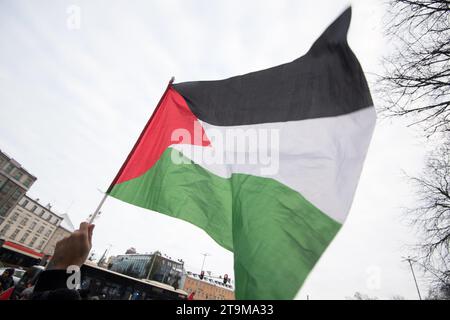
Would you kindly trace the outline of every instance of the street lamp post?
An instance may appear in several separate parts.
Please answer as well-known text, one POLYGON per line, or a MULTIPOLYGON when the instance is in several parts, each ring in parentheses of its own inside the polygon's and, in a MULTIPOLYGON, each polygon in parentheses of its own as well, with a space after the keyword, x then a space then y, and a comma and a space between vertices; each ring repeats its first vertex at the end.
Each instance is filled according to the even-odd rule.
POLYGON ((413 277, 417 291, 418 295, 420 300, 422 300, 419 288, 417 282, 413 268, 411 261, 411 258, 409 257, 406 259, 405 260, 409 262, 410 267, 413 277))

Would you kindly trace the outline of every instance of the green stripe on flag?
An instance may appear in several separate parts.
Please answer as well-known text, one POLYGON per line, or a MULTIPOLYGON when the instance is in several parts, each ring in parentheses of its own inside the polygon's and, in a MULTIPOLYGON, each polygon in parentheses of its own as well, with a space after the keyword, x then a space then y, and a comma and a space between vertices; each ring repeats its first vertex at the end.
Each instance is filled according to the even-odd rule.
POLYGON ((177 150, 168 148, 152 168, 140 177, 115 185, 109 195, 129 203, 187 221, 203 229, 218 243, 225 248, 234 252, 235 292, 237 299, 292 299, 296 294, 317 261, 342 225, 332 219, 318 209, 297 192, 273 179, 243 174, 232 174, 231 178, 223 178, 215 175, 189 160, 182 164, 174 164, 171 159, 171 152, 177 153, 177 157, 184 157, 177 150))

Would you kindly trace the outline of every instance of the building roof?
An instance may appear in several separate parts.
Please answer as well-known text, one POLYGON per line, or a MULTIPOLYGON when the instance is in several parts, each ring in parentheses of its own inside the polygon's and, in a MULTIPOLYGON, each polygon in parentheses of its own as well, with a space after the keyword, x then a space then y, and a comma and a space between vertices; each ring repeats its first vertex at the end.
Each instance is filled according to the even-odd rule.
POLYGON ((154 251, 156 252, 142 254, 138 253, 132 254, 120 254, 115 257, 120 257, 143 256, 152 256, 156 253, 158 253, 158 256, 166 260, 168 260, 172 262, 177 264, 184 265, 184 261, 181 259, 178 260, 170 257, 158 251, 154 251))
POLYGON ((40 199, 33 199, 30 195, 26 194, 22 197, 26 197, 26 199, 34 203, 43 209, 47 210, 49 212, 57 217, 61 219, 64 218, 59 214, 55 213, 50 207, 50 209, 46 206, 40 203, 39 200, 40 199))
POLYGON ((223 282, 223 278, 212 277, 205 274, 203 279, 200 279, 199 274, 194 273, 189 271, 186 272, 187 277, 188 277, 197 281, 198 281, 209 284, 209 285, 218 286, 222 288, 227 290, 234 291, 234 289, 233 285, 229 283, 225 284, 223 282))
POLYGON ((22 168, 21 164, 11 157, 6 153, 0 149, 0 154, 4 155, 8 160, 12 162, 19 168, 25 172, 30 176, 36 180, 37 180, 37 178, 23 167, 22 168))
POLYGON ((149 253, 143 254, 135 253, 137 254, 119 254, 115 256, 116 258, 123 257, 142 256, 143 257, 150 257, 154 254, 153 253, 149 253))

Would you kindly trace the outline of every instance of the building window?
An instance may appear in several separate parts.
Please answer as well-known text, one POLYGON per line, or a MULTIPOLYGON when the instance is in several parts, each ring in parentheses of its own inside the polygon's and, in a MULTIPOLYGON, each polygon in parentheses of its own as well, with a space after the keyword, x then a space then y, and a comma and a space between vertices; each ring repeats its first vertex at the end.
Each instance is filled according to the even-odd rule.
POLYGON ((24 217, 20 223, 22 226, 25 226, 29 219, 25 217, 25 219, 24 217))
POLYGON ((32 182, 32 180, 29 176, 24 182, 23 184, 27 187, 30 187, 32 182))
POLYGON ((5 235, 8 230, 9 230, 10 226, 10 224, 6 224, 2 229, 0 232, 0 235, 5 235))
POLYGON ((13 222, 17 221, 17 220, 19 216, 19 214, 15 212, 11 217, 11 219, 13 222))
POLYGON ((14 165, 10 164, 9 163, 5 170, 6 173, 12 173, 10 172, 14 169, 14 165))
POLYGON ((24 243, 28 237, 29 235, 29 233, 25 233, 20 240, 21 243, 24 243))
POLYGON ((10 238, 13 240, 15 240, 15 238, 20 231, 20 229, 16 229, 11 235, 10 238))
POLYGON ((12 184, 8 182, 7 183, 6 182, 1 190, 1 193, 6 194, 11 190, 12 186, 12 184))
POLYGON ((47 232, 45 234, 46 237, 49 237, 51 233, 51 230, 47 230, 47 232))
POLYGON ((34 230, 34 228, 35 228, 37 223, 35 222, 37 221, 33 221, 30 226, 30 230, 34 230))
POLYGON ((37 239, 37 237, 33 237, 29 244, 30 247, 34 246, 35 243, 37 239))
POLYGON ((20 171, 16 171, 16 173, 12 176, 18 181, 20 181, 21 177, 22 179, 23 174, 24 173, 20 171))
POLYGON ((26 207, 29 202, 29 201, 25 199, 22 203, 21 205, 24 209, 26 207))
POLYGON ((37 233, 41 234, 44 230, 44 226, 42 226, 38 229, 37 233))
POLYGON ((12 205, 6 204, 0 208, 0 216, 5 216, 8 211, 11 207, 11 206, 12 205))
POLYGON ((18 200, 22 194, 23 193, 19 190, 16 190, 13 195, 12 198, 14 200, 18 200))
POLYGON ((36 212, 34 211, 38 208, 36 207, 38 206, 34 205, 31 210, 31 212, 36 212))
POLYGON ((44 239, 43 241, 42 239, 38 247, 37 246, 38 251, 39 249, 40 251, 45 243, 44 239))

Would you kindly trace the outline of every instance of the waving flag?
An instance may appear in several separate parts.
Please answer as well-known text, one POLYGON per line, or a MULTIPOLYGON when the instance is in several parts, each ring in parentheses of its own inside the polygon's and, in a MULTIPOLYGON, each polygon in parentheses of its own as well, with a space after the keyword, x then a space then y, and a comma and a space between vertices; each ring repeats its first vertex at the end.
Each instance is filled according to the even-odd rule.
POLYGON ((200 81, 170 84, 130 154, 109 189, 108 194, 129 203, 187 221, 203 229, 219 244, 234 253, 235 291, 237 299, 289 299, 294 297, 313 267, 341 227, 349 212, 372 134, 376 117, 367 83, 359 62, 348 46, 346 38, 351 16, 350 7, 324 32, 305 55, 289 63, 264 70, 217 81, 200 81))

